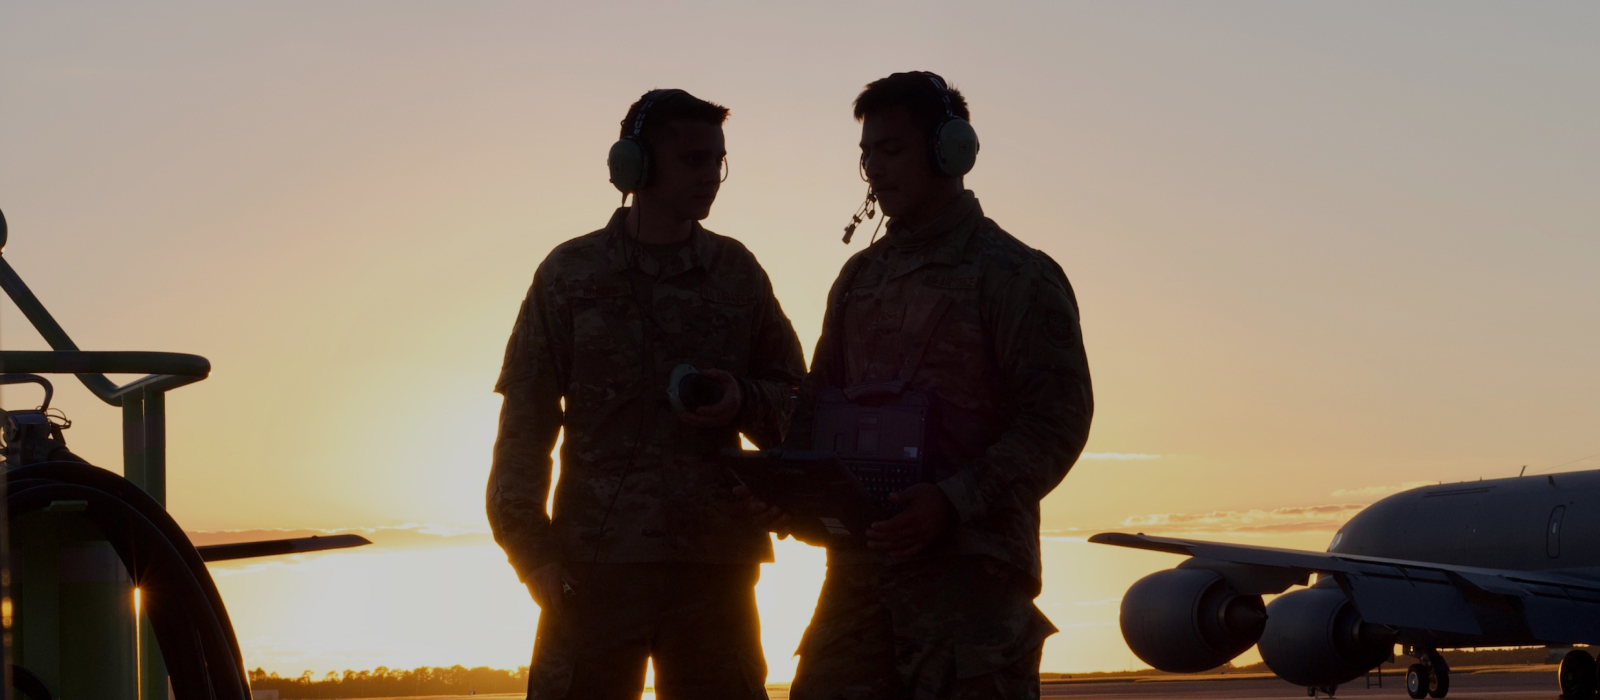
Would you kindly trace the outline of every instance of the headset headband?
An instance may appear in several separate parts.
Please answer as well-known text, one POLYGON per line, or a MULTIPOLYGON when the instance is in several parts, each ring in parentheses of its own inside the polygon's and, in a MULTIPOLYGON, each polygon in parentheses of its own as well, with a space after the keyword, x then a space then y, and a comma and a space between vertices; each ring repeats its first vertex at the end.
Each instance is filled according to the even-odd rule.
POLYGON ((929 78, 940 96, 943 102, 946 118, 957 118, 953 111, 949 90, 946 83, 941 76, 931 72, 923 71, 919 72, 929 78))
POLYGON ((629 138, 640 140, 647 116, 652 106, 657 103, 666 101, 687 93, 680 89, 655 89, 644 94, 640 99, 640 105, 629 138))

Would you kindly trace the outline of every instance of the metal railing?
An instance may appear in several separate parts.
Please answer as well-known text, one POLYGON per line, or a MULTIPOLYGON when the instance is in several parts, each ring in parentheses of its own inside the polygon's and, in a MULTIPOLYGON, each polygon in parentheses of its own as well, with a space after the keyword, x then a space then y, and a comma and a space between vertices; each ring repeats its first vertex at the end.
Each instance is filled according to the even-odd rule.
MULTIPOLYGON (((0 373, 73 374, 100 400, 122 409, 124 477, 166 507, 166 453, 165 392, 206 379, 211 369, 208 359, 190 354, 155 352, 102 352, 81 350, 3 257, 8 231, 4 215, 0 212, 0 286, 53 350, 49 351, 0 351, 0 373), (107 374, 141 374, 146 376, 119 386, 107 374)), ((167 695, 167 670, 158 646, 143 643, 125 653, 137 655, 137 689, 115 682, 106 697, 165 699, 167 695)), ((112 636, 129 624, 138 625, 138 638, 154 640, 149 617, 143 614, 128 620, 84 618, 74 624, 100 628, 112 636)), ((98 666, 113 666, 107 658, 98 666)), ((126 614, 134 614, 130 604, 126 614)))
POLYGON ((200 356, 178 353, 126 351, 113 352, 81 351, 3 256, 8 232, 5 217, 0 211, 0 286, 54 351, 0 351, 0 373, 74 374, 98 399, 123 410, 124 476, 165 506, 166 498, 165 392, 203 380, 210 374, 210 361, 200 356), (148 375, 124 385, 115 384, 106 374, 141 374, 148 375))

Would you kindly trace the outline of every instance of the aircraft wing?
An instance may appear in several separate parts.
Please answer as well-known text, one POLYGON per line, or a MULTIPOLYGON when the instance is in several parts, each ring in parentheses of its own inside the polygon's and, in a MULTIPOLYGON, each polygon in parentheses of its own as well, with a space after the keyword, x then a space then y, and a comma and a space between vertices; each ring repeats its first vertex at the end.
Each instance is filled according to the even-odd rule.
POLYGON ((1427 562, 1243 545, 1120 533, 1101 533, 1090 537, 1088 542, 1192 556, 1198 560, 1185 566, 1215 569, 1231 579, 1238 577, 1265 593, 1281 592, 1309 572, 1332 576, 1353 601, 1365 621, 1399 628, 1478 636, 1509 637, 1529 636, 1551 642, 1600 643, 1600 581, 1561 573, 1488 569, 1427 562), (1259 585, 1261 581, 1275 582, 1269 589, 1259 585))
POLYGON ((203 561, 210 562, 318 551, 361 546, 372 544, 366 538, 356 535, 332 535, 247 542, 201 546, 196 547, 203 561))

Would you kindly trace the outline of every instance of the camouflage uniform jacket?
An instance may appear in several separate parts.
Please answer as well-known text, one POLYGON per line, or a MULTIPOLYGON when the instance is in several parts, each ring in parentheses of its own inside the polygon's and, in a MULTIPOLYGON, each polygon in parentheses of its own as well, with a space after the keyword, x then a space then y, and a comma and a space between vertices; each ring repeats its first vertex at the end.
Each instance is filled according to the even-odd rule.
POLYGON ((617 210, 606 228, 558 245, 539 266, 512 332, 496 391, 505 396, 487 492, 488 517, 495 537, 524 581, 534 569, 553 561, 742 563, 773 560, 769 537, 748 520, 727 473, 707 457, 721 449, 739 446, 739 432, 763 447, 780 443, 805 366, 797 337, 774 297, 769 280, 751 253, 736 241, 694 226, 690 241, 664 262, 642 252, 623 230, 626 208, 617 210), (715 430, 680 423, 665 399, 669 374, 679 363, 727 371, 739 379, 744 402, 733 425, 715 430), (550 517, 545 513, 552 477, 551 451, 560 434, 560 474, 550 517))
MULTIPOLYGON (((1086 443, 1094 404, 1075 297, 1063 272, 1048 256, 1023 244, 985 216, 970 190, 932 221, 912 231, 890 224, 889 235, 849 259, 830 292, 823 330, 797 407, 790 445, 809 447, 813 400, 822 388, 906 379, 908 388, 929 393, 935 398, 928 447, 936 482, 953 506, 959 523, 926 550, 926 556, 980 554, 1006 562, 1040 581, 1040 501, 1063 479, 1086 443)), ((880 562, 885 558, 867 550, 833 549, 829 563, 880 562)))

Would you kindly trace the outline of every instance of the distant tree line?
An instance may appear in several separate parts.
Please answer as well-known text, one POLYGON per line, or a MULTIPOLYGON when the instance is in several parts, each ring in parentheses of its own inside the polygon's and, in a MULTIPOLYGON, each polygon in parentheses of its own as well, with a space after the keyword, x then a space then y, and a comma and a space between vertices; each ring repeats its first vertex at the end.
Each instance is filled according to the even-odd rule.
POLYGON ((527 666, 520 667, 514 671, 484 667, 468 668, 458 665, 451 667, 424 667, 408 670, 391 669, 381 667, 368 671, 346 670, 342 673, 331 671, 317 680, 309 669, 298 677, 285 678, 258 668, 249 674, 252 690, 278 690, 281 700, 410 696, 475 693, 501 693, 522 692, 527 688, 527 666))

